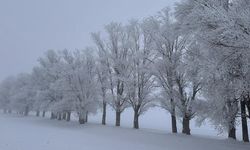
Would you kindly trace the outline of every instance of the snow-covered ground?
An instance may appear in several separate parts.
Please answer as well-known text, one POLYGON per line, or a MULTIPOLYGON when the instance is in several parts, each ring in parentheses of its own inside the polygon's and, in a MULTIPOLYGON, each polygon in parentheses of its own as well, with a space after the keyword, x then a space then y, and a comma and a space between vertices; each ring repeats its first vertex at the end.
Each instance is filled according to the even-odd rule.
MULTIPOLYGON (((222 139, 218 139, 196 135, 191 136, 187 136, 180 134, 174 135, 162 130, 154 130, 144 129, 138 130, 122 127, 118 128, 110 125, 106 126, 99 125, 95 123, 91 123, 84 125, 80 125, 75 121, 68 122, 62 121, 51 120, 47 118, 38 118, 33 116, 25 117, 14 115, 8 115, 0 114, 0 150, 75 150, 79 149, 86 150, 250 150, 250 144, 244 144, 246 143, 230 140, 222 139)), ((95 120, 95 117, 90 117, 91 122, 95 120)))

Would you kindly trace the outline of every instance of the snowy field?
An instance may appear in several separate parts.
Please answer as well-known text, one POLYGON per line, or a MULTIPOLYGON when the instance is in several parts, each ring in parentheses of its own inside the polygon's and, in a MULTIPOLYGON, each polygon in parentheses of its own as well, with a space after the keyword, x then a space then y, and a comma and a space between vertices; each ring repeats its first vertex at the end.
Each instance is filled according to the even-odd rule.
MULTIPOLYGON (((123 120, 123 127, 118 128, 110 125, 106 126, 99 125, 93 122, 97 121, 98 115, 94 117, 90 117, 90 123, 84 125, 80 125, 75 121, 70 122, 51 120, 47 118, 38 118, 33 116, 25 117, 18 116, 14 114, 8 115, 0 114, 0 150, 74 150, 78 149, 87 150, 158 150, 234 150, 250 150, 250 144, 246 144, 242 142, 224 139, 221 137, 204 136, 198 135, 202 130, 204 131, 205 127, 199 129, 201 130, 194 129, 195 135, 191 136, 188 136, 180 134, 175 135, 171 134, 167 131, 162 130, 144 129, 136 130, 125 127, 129 123, 123 120)), ((146 120, 142 119, 142 123, 145 128, 150 127, 151 124, 145 125, 146 120)), ((162 122, 158 121, 159 125, 164 123, 164 118, 162 122)), ((125 120, 128 112, 123 117, 125 120)), ((111 124, 111 120, 108 120, 109 124, 111 124)))
MULTIPOLYGON (((140 117, 140 128, 141 128, 148 130, 152 130, 150 129, 156 130, 161 132, 170 133, 171 131, 171 121, 170 114, 164 110, 157 107, 156 107, 149 109, 145 114, 140 117)), ((201 136, 219 139, 226 139, 227 137, 227 133, 219 133, 215 128, 210 122, 206 122, 201 125, 197 125, 195 119, 192 119, 190 123, 191 130, 191 134, 199 136, 201 136)), ((132 128, 133 122, 133 111, 130 107, 122 113, 121 118, 121 126, 124 127, 128 128, 132 128)), ((110 109, 108 109, 107 114, 107 124, 113 126, 115 122, 115 112, 110 109)), ((93 123, 99 124, 101 120, 102 114, 98 113, 94 115, 90 115, 89 120, 92 124, 93 123)), ((237 126, 236 135, 238 140, 242 140, 241 126, 239 125, 237 126)), ((179 132, 181 132, 182 128, 181 120, 179 118, 177 123, 178 131, 179 132)), ((250 132, 250 126, 248 126, 249 130, 250 132)), ((250 121, 248 120, 248 121, 250 125, 250 121)))

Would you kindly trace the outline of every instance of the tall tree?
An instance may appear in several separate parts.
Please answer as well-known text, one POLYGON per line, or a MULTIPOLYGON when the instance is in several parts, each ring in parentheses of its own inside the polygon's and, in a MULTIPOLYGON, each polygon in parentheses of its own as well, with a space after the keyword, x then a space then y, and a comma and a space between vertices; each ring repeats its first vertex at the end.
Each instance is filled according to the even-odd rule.
POLYGON ((107 104, 108 100, 107 99, 107 95, 109 84, 108 80, 109 72, 109 59, 107 55, 106 47, 103 41, 101 40, 100 33, 92 33, 92 38, 94 41, 97 47, 98 54, 97 63, 97 74, 99 83, 100 91, 102 99, 102 124, 105 125, 106 123, 106 116, 107 104))
POLYGON ((105 27, 107 36, 108 38, 105 42, 101 38, 95 39, 96 45, 100 48, 101 46, 104 51, 107 63, 106 63, 108 70, 108 84, 109 90, 108 94, 110 95, 111 99, 109 102, 110 106, 115 110, 116 114, 116 126, 120 126, 121 114, 128 106, 126 99, 126 94, 125 83, 128 78, 129 74, 128 69, 129 64, 128 59, 128 53, 129 51, 127 41, 128 43, 128 36, 124 30, 124 28, 121 24, 117 23, 111 23, 105 27), (96 42, 98 41, 103 41, 101 42, 96 42), (99 44, 103 42, 104 44, 99 44))
POLYGON ((218 108, 211 113, 212 120, 225 127, 226 127, 229 133, 229 137, 236 138, 235 133, 235 126, 236 116, 239 109, 238 106, 239 97, 241 97, 241 93, 247 92, 242 87, 242 83, 246 82, 247 65, 249 56, 249 35, 248 31, 249 27, 247 20, 249 21, 249 2, 241 1, 217 0, 219 1, 211 0, 212 1, 200 0, 194 1, 190 0, 186 0, 177 5, 176 10, 176 17, 184 32, 187 32, 193 34, 193 38, 197 40, 200 44, 203 44, 204 52, 203 58, 207 59, 207 66, 202 68, 208 72, 209 72, 208 80, 208 84, 215 83, 214 85, 208 86, 210 92, 208 92, 210 96, 206 97, 212 105, 218 108))
POLYGON ((64 66, 59 82, 59 86, 63 92, 63 98, 59 105, 60 106, 64 106, 62 110, 68 113, 72 111, 76 111, 79 117, 79 124, 83 124, 88 121, 86 117, 88 113, 95 113, 98 107, 97 96, 96 98, 97 92, 97 88, 95 66, 94 58, 89 49, 82 51, 77 50, 73 52, 66 50, 62 51, 62 66, 64 66))
POLYGON ((179 34, 175 28, 175 24, 171 18, 169 13, 169 9, 164 9, 159 16, 149 18, 145 20, 146 25, 153 39, 157 57, 155 60, 154 74, 158 81, 158 83, 162 90, 161 105, 163 108, 169 111, 171 115, 172 125, 172 132, 175 133, 177 132, 176 113, 176 102, 174 94, 174 87, 176 84, 175 80, 177 76, 177 69, 181 62, 182 57, 182 53, 184 49, 186 43, 186 39, 179 34))
POLYGON ((152 61, 155 57, 154 51, 153 51, 151 46, 152 40, 150 36, 144 28, 142 23, 141 25, 137 20, 131 20, 127 27, 127 31, 129 36, 129 46, 130 54, 129 58, 130 62, 129 67, 130 72, 129 79, 126 83, 128 91, 128 102, 132 107, 134 111, 134 123, 133 127, 138 130, 139 126, 139 117, 149 108, 153 106, 154 99, 152 95, 153 90, 155 86, 155 80, 152 73, 153 61, 152 61))

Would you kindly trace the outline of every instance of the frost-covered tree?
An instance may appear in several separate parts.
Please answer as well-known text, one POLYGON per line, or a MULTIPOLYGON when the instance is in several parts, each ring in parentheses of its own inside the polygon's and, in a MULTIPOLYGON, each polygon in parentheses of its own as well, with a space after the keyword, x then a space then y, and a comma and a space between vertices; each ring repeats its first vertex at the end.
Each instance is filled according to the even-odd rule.
POLYGON ((12 90, 15 79, 15 77, 11 76, 12 77, 8 77, 1 82, 0 87, 0 99, 1 109, 3 109, 4 113, 8 113, 7 112, 11 113, 12 109, 10 104, 11 102, 12 90))
POLYGON ((14 84, 13 84, 11 100, 11 105, 12 109, 26 116, 28 115, 29 111, 31 111, 33 106, 34 100, 36 94, 36 90, 33 87, 32 79, 30 74, 19 74, 16 78, 14 84))
POLYGON ((108 79, 110 71, 109 64, 109 57, 107 56, 106 47, 105 43, 101 40, 100 33, 92 33, 92 38, 94 41, 97 47, 98 54, 96 72, 97 70, 98 81, 100 89, 100 94, 102 98, 102 124, 105 125, 106 123, 106 115, 108 99, 107 94, 109 87, 109 81, 108 79))
POLYGON ((175 133, 177 132, 176 115, 177 117, 176 111, 176 107, 177 101, 175 98, 175 93, 174 89, 176 84, 177 70, 181 63, 182 58, 182 54, 186 43, 186 38, 180 35, 176 29, 175 24, 171 19, 168 9, 164 9, 159 15, 155 17, 151 17, 145 20, 145 26, 149 29, 147 29, 153 39, 154 45, 153 45, 156 52, 157 57, 154 61, 155 66, 153 71, 156 78, 157 78, 158 84, 161 88, 161 95, 160 99, 161 107, 165 109, 170 112, 171 116, 172 124, 172 132, 175 133))
POLYGON ((153 90, 155 86, 155 80, 153 76, 152 70, 153 64, 152 60, 153 60, 155 56, 154 52, 152 48, 152 39, 149 33, 143 28, 143 24, 140 23, 136 20, 131 20, 127 27, 127 31, 129 36, 129 49, 130 53, 129 58, 130 61, 129 68, 130 73, 129 78, 125 84, 126 84, 128 91, 128 102, 132 107, 134 111, 134 128, 137 129, 139 128, 139 117, 149 108, 153 106, 153 90))
POLYGON ((29 112, 33 110, 33 105, 35 101, 36 91, 37 90, 33 88, 33 81, 30 74, 20 74, 15 77, 9 77, 2 82, 0 86, 0 98, 2 106, 2 110, 3 108, 5 113, 7 111, 11 112, 12 110, 20 114, 27 116, 29 112))
POLYGON ((33 108, 34 109, 43 111, 43 118, 45 115, 46 111, 50 110, 49 109, 50 99, 48 94, 49 88, 49 81, 45 79, 47 79, 46 73, 42 67, 34 67, 31 75, 34 82, 33 83, 33 88, 37 89, 36 90, 36 97, 33 99, 35 100, 33 108))
POLYGON ((35 87, 36 85, 38 90, 37 95, 37 99, 36 106, 35 106, 38 110, 38 111, 42 110, 43 111, 51 111, 51 119, 55 119, 57 116, 57 111, 54 106, 54 104, 55 104, 62 99, 62 92, 56 89, 56 81, 59 80, 60 74, 60 63, 61 59, 60 56, 57 51, 53 50, 49 50, 45 52, 44 56, 40 57, 38 61, 39 61, 39 66, 35 67, 33 70, 34 78, 36 78, 35 82, 36 80, 35 87))
POLYGON ((128 36, 124 29, 124 27, 119 23, 111 23, 105 27, 107 39, 105 40, 102 39, 97 36, 94 39, 97 46, 103 50, 104 56, 106 59, 107 63, 106 63, 108 71, 108 86, 109 90, 108 94, 111 100, 109 102, 110 106, 116 111, 116 126, 120 126, 121 113, 125 110, 128 106, 126 99, 127 97, 125 83, 128 78, 129 74, 128 69, 129 65, 128 58, 129 54, 128 41, 128 36))
POLYGON ((62 101, 57 104, 63 107, 62 110, 69 112, 73 110, 76 111, 79 117, 79 124, 83 124, 87 121, 87 117, 86 117, 88 113, 95 113, 98 107, 97 87, 97 81, 96 77, 94 57, 92 55, 89 50, 83 51, 78 51, 70 52, 66 50, 62 52, 63 58, 62 62, 63 70, 60 76, 59 84, 58 89, 63 91, 63 97, 62 101))
POLYGON ((198 95, 203 85, 201 70, 200 68, 204 66, 201 65, 202 58, 198 57, 200 56, 200 46, 195 41, 187 46, 186 46, 185 50, 182 57, 183 57, 181 63, 178 68, 177 68, 175 81, 176 85, 175 91, 176 103, 179 112, 179 116, 182 117, 182 122, 183 128, 182 133, 190 135, 191 134, 190 129, 190 120, 195 117, 196 113, 197 101, 198 103, 199 99, 198 95))
MULTIPOLYGON (((213 0, 209 1, 203 0, 185 0, 178 4, 176 8, 176 17, 184 32, 193 34, 193 38, 197 40, 201 44, 203 44, 204 52, 203 58, 207 60, 206 67, 203 67, 204 72, 209 72, 209 76, 203 76, 208 78, 207 86, 208 92, 207 102, 211 104, 211 106, 216 106, 210 116, 212 120, 216 122, 217 127, 225 127, 229 132, 229 137, 235 138, 235 126, 236 116, 239 109, 238 106, 238 102, 243 95, 241 95, 250 91, 246 89, 249 67, 248 68, 249 58, 249 7, 249 1, 243 0, 239 1, 219 0, 213 0)), ((248 141, 247 128, 247 124, 246 119, 242 119, 243 130, 243 137, 244 141, 248 141)), ((240 116, 244 118, 244 114, 240 116)))

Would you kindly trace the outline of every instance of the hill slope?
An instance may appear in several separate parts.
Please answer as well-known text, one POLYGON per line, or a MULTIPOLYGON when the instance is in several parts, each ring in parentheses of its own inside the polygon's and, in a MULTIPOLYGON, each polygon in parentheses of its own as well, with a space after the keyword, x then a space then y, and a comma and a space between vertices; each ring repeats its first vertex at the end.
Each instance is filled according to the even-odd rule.
POLYGON ((20 117, 13 115, 4 115, 0 114, 0 150, 72 150, 76 149, 93 150, 145 150, 212 150, 250 150, 250 145, 241 142, 226 140, 222 140, 207 138, 196 136, 187 136, 179 134, 175 135, 171 134, 167 134, 160 131, 140 130, 136 130, 125 128, 119 128, 108 126, 103 126, 95 124, 87 124, 82 126, 75 122, 53 121, 48 119, 32 117, 20 117))

